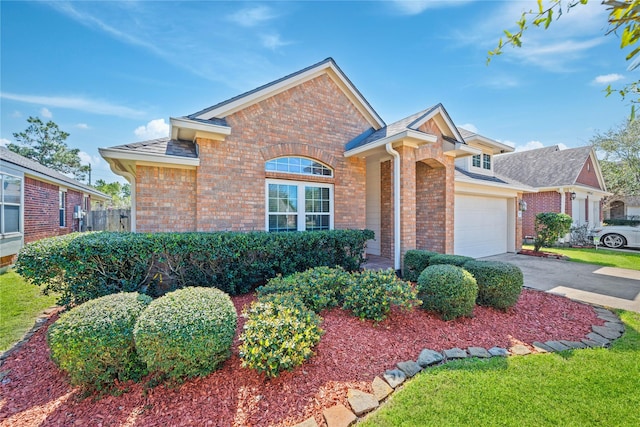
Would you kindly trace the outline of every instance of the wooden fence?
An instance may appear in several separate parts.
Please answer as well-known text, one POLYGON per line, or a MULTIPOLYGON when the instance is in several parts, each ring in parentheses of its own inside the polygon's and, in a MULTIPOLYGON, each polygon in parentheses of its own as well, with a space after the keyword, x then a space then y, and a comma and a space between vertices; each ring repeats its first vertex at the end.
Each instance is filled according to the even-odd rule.
POLYGON ((119 231, 126 232, 131 231, 131 224, 130 220, 131 216, 131 209, 108 209, 106 210, 95 210, 90 213, 90 219, 87 224, 92 231, 119 231))

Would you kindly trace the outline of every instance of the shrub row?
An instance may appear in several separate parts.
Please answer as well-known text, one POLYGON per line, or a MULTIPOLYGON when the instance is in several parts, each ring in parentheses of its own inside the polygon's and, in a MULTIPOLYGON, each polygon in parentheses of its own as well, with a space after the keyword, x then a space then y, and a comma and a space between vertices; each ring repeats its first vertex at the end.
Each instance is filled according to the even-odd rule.
MULTIPOLYGON (((453 316, 452 308, 447 305, 454 302, 444 302, 448 294, 453 299, 453 294, 465 295, 468 300, 471 295, 467 285, 458 271, 454 274, 451 269, 430 269, 430 273, 423 278, 421 274, 428 267, 439 265, 450 265, 462 268, 470 273, 477 285, 477 295, 471 302, 504 310, 515 305, 520 295, 523 284, 522 270, 511 264, 495 261, 481 261, 468 257, 435 253, 429 251, 413 250, 406 253, 404 261, 404 276, 409 280, 418 282, 418 289, 424 288, 419 296, 424 302, 424 307, 428 306, 446 316, 453 316), (434 288, 443 285, 439 290, 434 288), (432 292, 438 293, 437 298, 432 292), (442 282, 447 282, 445 287, 442 282), (433 284, 427 283, 433 280, 433 284)), ((460 307, 460 311, 470 314, 469 310, 460 307)), ((467 300, 463 305, 470 305, 467 300)))
POLYGON ((186 286, 214 287, 232 295, 245 293, 279 274, 284 276, 316 266, 340 266, 349 271, 358 270, 364 261, 363 254, 366 241, 374 237, 370 230, 332 230, 300 233, 232 232, 192 233, 157 233, 153 234, 104 232, 75 234, 45 239, 26 245, 19 253, 16 265, 16 271, 33 284, 44 286, 45 292, 54 291, 61 294, 59 303, 68 306, 82 303, 91 299, 114 293, 135 291, 155 297, 186 286))
POLYGON ((68 373, 72 384, 82 386, 90 390, 99 390, 110 387, 114 381, 138 380, 149 372, 161 380, 167 379, 176 382, 192 377, 205 375, 214 370, 229 357, 237 320, 235 309, 228 295, 216 289, 196 288, 185 288, 153 301, 150 297, 133 292, 110 295, 92 300, 73 308, 62 315, 48 330, 47 339, 53 360, 60 369, 68 373))
POLYGON ((415 291, 408 282, 398 279, 393 270, 381 271, 366 271, 359 273, 349 273, 341 268, 319 267, 285 277, 276 277, 257 289, 258 299, 244 314, 247 318, 241 338, 240 353, 244 366, 264 373, 270 377, 275 377, 283 370, 289 370, 301 364, 313 354, 313 347, 319 342, 321 334, 319 312, 328 308, 340 307, 349 310, 358 318, 380 321, 386 318, 392 305, 409 308, 419 304, 415 291))

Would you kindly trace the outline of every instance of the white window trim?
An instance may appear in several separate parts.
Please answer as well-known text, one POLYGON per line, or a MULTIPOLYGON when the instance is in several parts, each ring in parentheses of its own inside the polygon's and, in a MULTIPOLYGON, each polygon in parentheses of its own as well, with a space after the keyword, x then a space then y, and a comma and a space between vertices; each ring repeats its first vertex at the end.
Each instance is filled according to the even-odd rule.
POLYGON ((494 163, 493 154, 483 152, 480 155, 480 166, 473 166, 473 156, 470 156, 468 161, 469 163, 469 171, 486 175, 493 175, 493 167, 494 163), (490 168, 488 169, 484 168, 484 156, 488 156, 486 155, 490 156, 490 168))
POLYGON ((269 231, 269 184, 293 185, 297 186, 298 201, 297 222, 297 231, 305 231, 306 224, 305 221, 306 217, 305 204, 305 186, 309 186, 325 188, 329 188, 329 198, 330 202, 329 217, 329 229, 334 230, 334 186, 333 184, 310 181, 301 181, 277 179, 265 179, 265 231, 269 231))
POLYGON ((64 198, 63 205, 64 206, 60 207, 60 199, 59 201, 58 218, 58 222, 60 222, 60 215, 61 211, 65 211, 62 217, 63 219, 63 224, 59 224, 59 228, 66 228, 67 226, 66 214, 67 212, 67 189, 65 188, 60 187, 59 190, 59 199, 61 193, 64 193, 64 198))
POLYGON ((2 224, 0 224, 0 234, 3 238, 8 237, 19 236, 23 234, 24 191, 25 182, 24 177, 2 171, 0 174, 0 185, 2 185, 2 189, 0 192, 0 209, 4 209, 4 206, 18 206, 19 211, 18 222, 18 231, 4 232, 5 227, 4 226, 5 214, 2 215, 2 224), (4 176, 11 177, 20 180, 20 198, 18 203, 5 203, 4 198, 4 176))

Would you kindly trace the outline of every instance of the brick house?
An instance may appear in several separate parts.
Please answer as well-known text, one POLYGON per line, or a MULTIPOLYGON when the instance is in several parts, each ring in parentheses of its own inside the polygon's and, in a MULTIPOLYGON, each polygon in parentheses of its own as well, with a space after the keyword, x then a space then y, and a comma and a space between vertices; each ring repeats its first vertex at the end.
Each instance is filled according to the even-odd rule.
POLYGON ((610 198, 604 210, 604 218, 609 219, 640 219, 640 196, 624 196, 620 197, 610 198))
POLYGON ((573 219, 575 226, 587 225, 588 229, 600 225, 603 218, 602 206, 604 198, 611 194, 606 191, 605 184, 599 164, 593 148, 589 146, 561 150, 557 145, 533 150, 500 155, 495 157, 495 166, 498 173, 515 181, 521 182, 535 188, 538 192, 524 193, 523 200, 528 204, 523 216, 523 234, 525 238, 534 236, 534 223, 536 214, 543 212, 553 212, 569 214, 573 219))
MULTIPOLYGON (((278 231, 366 228, 374 230, 377 239, 368 243, 368 253, 391 258, 398 270, 402 255, 409 249, 422 248, 447 253, 481 253, 488 255, 517 249, 520 242, 517 200, 526 187, 495 178, 492 166, 473 172, 476 157, 513 149, 473 133, 465 139, 440 103, 388 126, 330 57, 329 58, 295 73, 190 115, 171 119, 171 133, 169 137, 99 149, 114 172, 123 176, 132 184, 132 230, 144 232, 173 231, 259 230, 278 231), (456 230, 465 228, 455 220, 458 187, 461 197, 479 196, 502 200, 493 207, 504 210, 497 221, 503 241, 482 251, 482 240, 455 245, 456 230)), ((473 238, 485 239, 486 232, 473 238)))
POLYGON ((76 231, 84 231, 86 222, 90 213, 91 200, 98 201, 107 201, 110 197, 93 188, 13 152, 4 147, 0 147, 0 179, 2 183, 0 190, 0 268, 5 268, 13 263, 15 256, 23 245, 43 238, 66 234, 76 231))

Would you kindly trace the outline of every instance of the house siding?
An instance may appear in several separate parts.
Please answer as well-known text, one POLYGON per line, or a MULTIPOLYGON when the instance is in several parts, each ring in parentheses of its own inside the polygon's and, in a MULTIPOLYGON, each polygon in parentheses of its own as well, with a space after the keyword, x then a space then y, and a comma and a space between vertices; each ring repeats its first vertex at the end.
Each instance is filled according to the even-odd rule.
POLYGON ((60 228, 59 219, 59 193, 60 189, 58 185, 41 181, 25 176, 24 185, 24 242, 29 243, 44 238, 67 234, 78 230, 79 221, 73 218, 73 210, 75 205, 82 205, 83 193, 70 189, 66 189, 65 226, 60 228))
POLYGON ((590 157, 586 161, 581 170, 576 181, 577 184, 581 184, 602 190, 602 189, 599 183, 597 173, 596 175, 596 170, 590 157))
MULTIPOLYGON (((523 212, 522 225, 522 237, 530 237, 535 235, 535 218, 536 214, 544 212, 553 212, 560 213, 561 205, 561 194, 554 191, 548 191, 544 192, 523 194, 523 198, 527 205, 527 210, 523 212)), ((565 208, 567 212, 571 212, 570 196, 568 194, 564 196, 568 198, 569 203, 566 204, 565 208)))
MULTIPOLYGON (((363 133, 370 125, 329 77, 322 75, 248 107, 225 118, 232 131, 224 141, 198 138, 200 164, 195 175, 195 228, 199 231, 231 230, 236 231, 265 230, 265 178, 305 179, 295 175, 265 173, 265 162, 277 157, 288 156, 302 156, 321 161, 334 169, 334 179, 311 179, 320 182, 334 183, 334 228, 365 228, 366 218, 363 206, 365 199, 366 159, 343 157, 345 143, 363 133)), ((150 231, 174 230, 174 221, 154 227, 155 216, 163 209, 159 204, 166 203, 167 196, 154 200, 150 190, 143 199, 138 199, 138 230, 150 231)), ((162 189, 158 183, 141 176, 138 180, 162 189)))
POLYGON ((136 171, 136 182, 137 230, 143 232, 175 231, 183 232, 196 230, 196 190, 195 185, 196 181, 195 170, 180 169, 163 167, 137 166, 136 171))

